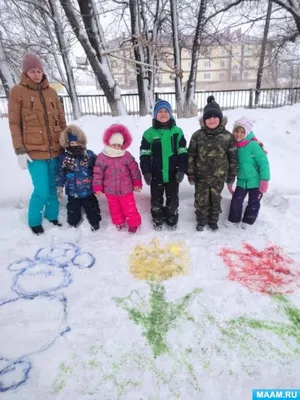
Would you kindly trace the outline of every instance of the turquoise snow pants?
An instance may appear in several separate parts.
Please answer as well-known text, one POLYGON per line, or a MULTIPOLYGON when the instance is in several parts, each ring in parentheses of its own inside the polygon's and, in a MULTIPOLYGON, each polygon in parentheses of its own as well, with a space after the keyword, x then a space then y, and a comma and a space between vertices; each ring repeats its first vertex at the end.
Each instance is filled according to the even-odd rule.
POLYGON ((42 224, 43 212, 45 208, 44 216, 50 221, 58 218, 59 206, 55 182, 56 181, 57 163, 57 158, 53 159, 47 160, 35 160, 32 162, 28 162, 28 167, 34 188, 29 204, 28 217, 28 223, 31 228, 42 224))

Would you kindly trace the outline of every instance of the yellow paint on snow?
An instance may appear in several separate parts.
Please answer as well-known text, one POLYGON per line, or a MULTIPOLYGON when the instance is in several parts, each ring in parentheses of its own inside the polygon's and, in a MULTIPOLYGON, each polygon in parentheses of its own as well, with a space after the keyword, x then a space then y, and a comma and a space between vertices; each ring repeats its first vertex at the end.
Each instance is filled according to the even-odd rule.
POLYGON ((143 280, 157 281, 158 282, 169 279, 178 275, 187 275, 188 273, 189 259, 187 254, 187 250, 185 242, 171 242, 165 245, 160 244, 159 239, 153 239, 148 246, 138 245, 134 248, 130 256, 129 265, 130 263, 130 272, 136 279, 143 280))

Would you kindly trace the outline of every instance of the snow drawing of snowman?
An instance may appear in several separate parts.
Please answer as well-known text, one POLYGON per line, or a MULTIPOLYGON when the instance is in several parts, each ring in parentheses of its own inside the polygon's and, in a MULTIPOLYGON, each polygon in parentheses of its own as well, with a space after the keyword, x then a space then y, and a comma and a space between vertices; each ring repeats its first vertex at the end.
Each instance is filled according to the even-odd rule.
POLYGON ((11 289, 17 295, 7 299, 0 299, 0 319, 1 323, 0 344, 0 393, 15 389, 26 382, 29 378, 32 365, 30 359, 31 355, 47 350, 57 339, 71 330, 68 324, 67 299, 62 293, 58 291, 68 286, 72 283, 71 267, 84 268, 91 268, 95 263, 95 259, 92 254, 82 251, 79 246, 69 242, 52 245, 39 249, 33 259, 23 258, 10 264, 8 270, 16 273, 11 289))

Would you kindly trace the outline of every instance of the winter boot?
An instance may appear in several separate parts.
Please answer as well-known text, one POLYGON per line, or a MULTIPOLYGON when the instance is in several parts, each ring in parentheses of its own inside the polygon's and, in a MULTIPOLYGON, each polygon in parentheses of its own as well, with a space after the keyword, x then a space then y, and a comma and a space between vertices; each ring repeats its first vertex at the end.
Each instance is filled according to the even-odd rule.
POLYGON ((213 231, 217 231, 219 228, 217 223, 210 223, 208 224, 210 229, 213 231))
POLYGON ((155 222, 153 222, 153 227, 155 231, 161 231, 162 229, 162 224, 155 222))
POLYGON ((172 225, 167 225, 167 229, 170 231, 175 231, 177 228, 177 224, 174 225, 170 226, 172 225))
POLYGON ((31 227, 32 232, 37 235, 43 234, 44 232, 44 230, 42 226, 40 224, 39 226, 31 227))
POLYGON ((129 226, 128 231, 130 233, 136 233, 138 228, 139 227, 129 226))
POLYGON ((100 224, 99 223, 92 226, 91 227, 91 231, 94 231, 92 232, 96 231, 100 229, 100 224))
POLYGON ((54 225, 57 226, 62 227, 62 224, 60 223, 59 222, 56 218, 55 220, 48 221, 50 222, 54 225))
POLYGON ((202 223, 197 223, 196 228, 196 229, 198 232, 202 232, 204 229, 205 225, 201 224, 202 223))
POLYGON ((119 231, 123 231, 125 228, 125 224, 120 224, 122 225, 116 225, 117 230, 119 231))

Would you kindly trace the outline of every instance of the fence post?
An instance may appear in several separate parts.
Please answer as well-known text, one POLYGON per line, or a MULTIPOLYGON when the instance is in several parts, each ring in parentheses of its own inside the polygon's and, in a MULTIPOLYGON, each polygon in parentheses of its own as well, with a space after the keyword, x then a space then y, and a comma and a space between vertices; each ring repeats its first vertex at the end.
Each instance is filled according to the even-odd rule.
POLYGON ((250 93, 249 98, 249 107, 250 109, 253 108, 253 89, 249 89, 250 93))
POLYGON ((63 96, 59 96, 59 99, 61 104, 64 110, 64 101, 63 96))
POLYGON ((157 92, 155 92, 154 95, 155 103, 158 101, 159 97, 159 93, 157 92))

